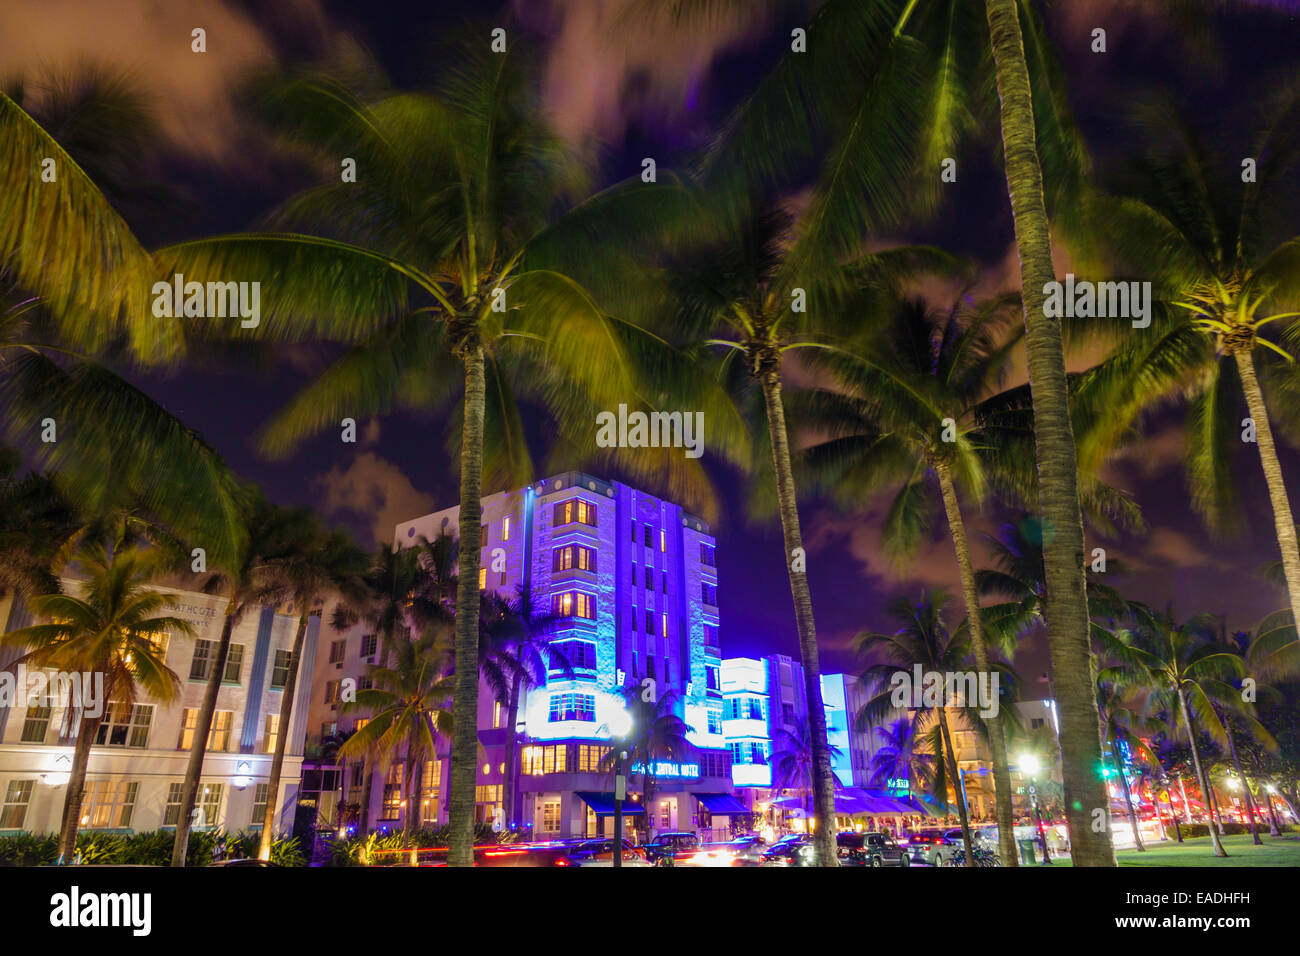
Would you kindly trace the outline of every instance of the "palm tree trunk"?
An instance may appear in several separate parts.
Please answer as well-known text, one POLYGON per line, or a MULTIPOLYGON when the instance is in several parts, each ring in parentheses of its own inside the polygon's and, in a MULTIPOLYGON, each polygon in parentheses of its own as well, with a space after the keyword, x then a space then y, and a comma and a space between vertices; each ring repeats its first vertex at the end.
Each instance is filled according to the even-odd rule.
POLYGON ((1257 378, 1250 349, 1239 349, 1234 353, 1249 411, 1255 425, 1256 441, 1271 501, 1284 574, 1288 589, 1290 602, 1295 621, 1300 622, 1300 546, 1297 539, 1297 531, 1273 438, 1267 410, 1257 378))
MULTIPOLYGON (((1182 843, 1183 839, 1177 814, 1174 810, 1171 798, 1170 803, 1170 814, 1175 830, 1176 839, 1178 843, 1182 843)), ((1166 787, 1166 793, 1172 794, 1166 787)), ((1181 776, 1179 779, 1181 789, 1181 776)), ((1184 808, 1185 806, 1185 794, 1184 796, 1184 808)))
POLYGON ((1131 793, 1118 745, 1117 738, 1112 735, 1110 739, 1111 752, 1120 778, 1131 826, 1133 831, 1136 848, 1140 852, 1144 852, 1145 848, 1141 840, 1138 817, 1131 798, 1131 793))
POLYGON ((71 863, 74 857, 91 747, 101 720, 91 720, 82 713, 66 792, 58 850, 58 858, 67 863, 71 863))
POLYGON ((292 717, 300 659, 310 616, 307 610, 311 605, 311 599, 301 602, 302 611, 292 650, 288 673, 281 700, 280 725, 269 776, 267 800, 259 843, 258 857, 263 860, 270 860, 274 826, 279 812, 279 787, 292 717))
MULTIPOLYGON (((186 856, 199 784, 217 699, 225 669, 237 608, 233 595, 229 602, 213 668, 209 675, 192 740, 192 745, 182 792, 182 801, 176 827, 171 866, 182 867, 186 865, 186 856)), ((217 821, 204 821, 209 826, 217 821)))
POLYGON ((1189 824, 1193 823, 1185 787, 1185 783, 1180 773, 1177 777, 1179 784, 1185 821, 1189 824))
POLYGON ((515 800, 515 787, 517 778, 515 765, 516 743, 516 735, 515 730, 520 693, 521 677, 517 672, 513 677, 506 714, 507 724, 505 742, 505 774, 503 794, 503 814, 506 827, 510 830, 514 830, 515 824, 513 817, 515 800))
POLYGON ((481 539, 481 490, 485 400, 484 352, 476 339, 466 346, 464 416, 461 455, 459 526, 459 576, 455 627, 453 729, 449 776, 450 822, 448 865, 469 867, 473 865, 474 805, 477 774, 477 719, 479 620, 480 594, 478 585, 481 539))
POLYGON ((949 776, 957 798, 960 824, 962 829, 966 864, 967 868, 975 866, 969 822, 961 776, 957 765, 946 713, 946 707, 940 706, 937 711, 945 753, 945 759, 948 769, 949 776))
POLYGON ((1262 845, 1262 841, 1259 836, 1255 815, 1255 808, 1249 780, 1243 772, 1235 745, 1235 737, 1232 723, 1230 718, 1225 717, 1225 722, 1231 756, 1238 779, 1242 781, 1244 792, 1244 796, 1251 834, 1254 845, 1262 845))
POLYGON ((1084 575, 1082 520, 1077 485, 1077 460, 1070 416, 1060 324, 1044 315, 1045 285, 1055 280, 1050 235, 1037 148, 1030 84, 1016 0, 985 0, 994 58, 1006 171, 1020 263, 1028 366, 1034 412, 1039 501, 1044 521, 1044 558, 1047 590, 1045 608, 1059 715, 1065 814, 1069 825, 1072 858, 1075 866, 1116 866, 1110 831, 1095 832, 1090 825, 1094 809, 1109 807, 1106 789, 1095 772, 1102 755, 1101 732, 1095 697, 1095 664, 1089 643, 1089 617, 1084 575))
POLYGON ((372 787, 375 769, 368 755, 363 760, 363 790, 358 817, 358 836, 363 836, 369 831, 370 819, 370 807, 373 794, 372 787))
MULTIPOLYGON (((655 783, 654 777, 648 770, 643 775, 643 797, 645 804, 646 835, 644 840, 648 843, 653 838, 655 827, 653 802, 655 783)), ((647 754, 646 763, 648 769, 650 760, 647 754)))
MULTIPOLYGON (((991 674, 970 553, 963 520, 950 472, 946 464, 939 463, 937 469, 948 521, 954 542, 976 664, 981 674, 991 674)), ((993 715, 985 720, 988 729, 994 776, 996 817, 998 825, 1000 855, 1005 865, 1015 867, 1019 865, 1014 835, 1013 812, 1009 766, 1004 731, 998 711, 999 701, 992 701, 993 715)))
POLYGON ((1214 787, 1209 771, 1207 771, 1207 780, 1210 786, 1210 800, 1213 817, 1218 833, 1221 837, 1226 835, 1220 808, 1220 803, 1217 788, 1214 787))
MULTIPOLYGON (((1202 767, 1196 737, 1195 723, 1183 688, 1179 686, 1177 691, 1189 737, 1190 746, 1194 767, 1206 805, 1207 814, 1211 813, 1211 796, 1207 778, 1202 767)), ((1218 857, 1227 857, 1211 817, 1207 827, 1214 849, 1214 855, 1218 857)))
POLYGON ((803 548, 779 374, 779 355, 772 355, 759 373, 766 409, 784 541, 785 557, 795 609, 804 678, 810 736, 814 798, 814 843, 817 866, 839 866, 834 829, 834 788, 820 678, 818 647, 810 591, 806 575, 806 555, 803 548))
POLYGON ((415 824, 418 811, 418 797, 417 790, 418 778, 417 771, 418 761, 414 756, 414 748, 408 745, 408 751, 404 766, 405 776, 403 787, 406 799, 406 807, 403 816, 403 846, 410 850, 409 862, 412 867, 418 865, 418 853, 414 845, 415 824))

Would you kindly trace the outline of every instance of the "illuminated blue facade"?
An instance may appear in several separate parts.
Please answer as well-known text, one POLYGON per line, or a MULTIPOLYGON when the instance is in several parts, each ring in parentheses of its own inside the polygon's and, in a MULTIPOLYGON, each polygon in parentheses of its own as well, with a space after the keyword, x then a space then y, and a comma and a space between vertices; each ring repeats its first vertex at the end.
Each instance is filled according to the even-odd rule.
MULTIPOLYGON (((691 827, 692 821, 708 821, 692 794, 730 792, 730 763, 724 735, 715 542, 706 523, 671 503, 625 485, 569 471, 518 490, 483 498, 483 587, 510 597, 526 587, 539 605, 563 617, 550 642, 562 648, 573 669, 572 677, 553 670, 544 685, 527 689, 514 730, 519 736, 515 822, 542 836, 581 835, 601 826, 580 794, 611 790, 613 781, 595 767, 607 749, 623 701, 618 689, 633 679, 653 678, 659 695, 673 694, 675 712, 690 726, 689 740, 700 750, 699 762, 665 767, 656 786, 656 828, 691 827)), ((488 820, 501 800, 505 735, 510 732, 489 690, 481 684, 479 714, 480 741, 488 758, 480 767, 478 817, 488 820)), ((458 509, 453 508, 398 525, 396 543, 406 546, 442 531, 455 534, 458 509)))

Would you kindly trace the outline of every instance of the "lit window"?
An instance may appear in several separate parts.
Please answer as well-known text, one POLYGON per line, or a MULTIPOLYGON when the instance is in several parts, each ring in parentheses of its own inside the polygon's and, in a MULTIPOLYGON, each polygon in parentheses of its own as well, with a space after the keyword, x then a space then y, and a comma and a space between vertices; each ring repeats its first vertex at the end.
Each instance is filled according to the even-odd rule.
POLYGON ((34 704, 27 707, 20 740, 28 743, 44 743, 47 733, 52 714, 52 706, 38 704, 34 704))
POLYGON ((566 693, 552 695, 549 702, 548 720, 552 722, 565 721, 595 721, 595 700, 594 695, 586 694, 566 693))
POLYGON ((22 829, 28 807, 30 803, 35 780, 10 780, 5 791, 4 801, 0 808, 0 829, 22 829))
POLYGON ((270 754, 274 754, 277 744, 279 730, 280 714, 267 714, 263 744, 263 753, 270 754))
POLYGON ((81 826, 93 829, 116 827, 121 828, 130 828, 139 787, 138 782, 123 780, 101 780, 88 782, 83 793, 81 816, 81 826))
POLYGON ((661 553, 666 552, 666 529, 660 529, 660 549, 661 553))
POLYGON ((480 590, 484 590, 486 587, 486 581, 487 569, 484 565, 479 568, 478 577, 479 581, 478 585, 480 590))
POLYGON ((582 499, 573 499, 554 505, 554 523, 557 527, 577 522, 594 528, 597 524, 596 506, 582 499))
POLYGON ((661 625, 662 627, 661 636, 668 637, 668 619, 667 614, 661 614, 661 625))
POLYGON ((595 620, 595 601, 594 597, 583 592, 570 591, 552 595, 552 613, 560 617, 575 617, 588 620, 595 620))
POLYGON ((501 724, 501 705, 500 701, 494 701, 493 710, 493 715, 492 724, 493 728, 500 728, 501 724))
POLYGON ((505 516, 502 521, 502 532, 501 539, 503 542, 509 540, 510 530, 510 516, 505 516))

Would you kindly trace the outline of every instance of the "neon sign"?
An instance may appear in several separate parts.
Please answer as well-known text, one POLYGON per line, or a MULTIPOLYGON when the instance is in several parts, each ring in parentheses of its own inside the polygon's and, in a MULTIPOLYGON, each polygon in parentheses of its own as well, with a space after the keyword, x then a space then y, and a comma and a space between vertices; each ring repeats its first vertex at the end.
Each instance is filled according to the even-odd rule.
MULTIPOLYGON (((699 764, 681 764, 669 762, 656 762, 653 766, 652 771, 656 777, 691 778, 698 778, 700 774, 699 764)), ((645 773, 644 764, 638 763, 632 766, 631 773, 635 775, 645 773)))

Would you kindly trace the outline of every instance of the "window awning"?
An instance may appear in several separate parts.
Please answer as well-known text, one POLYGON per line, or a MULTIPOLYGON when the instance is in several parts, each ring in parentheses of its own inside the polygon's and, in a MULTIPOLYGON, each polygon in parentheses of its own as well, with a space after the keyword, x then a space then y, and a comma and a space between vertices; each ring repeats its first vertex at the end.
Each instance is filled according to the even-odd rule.
MULTIPOLYGON (((615 800, 613 792, 598 792, 576 791, 576 795, 581 799, 599 816, 613 815, 615 811, 615 800)), ((624 799, 622 811, 624 815, 633 815, 644 814, 644 809, 638 802, 624 799)))
POLYGON ((743 814, 748 812, 743 803, 731 794, 719 793, 693 793, 697 800, 713 813, 722 814, 743 814))

